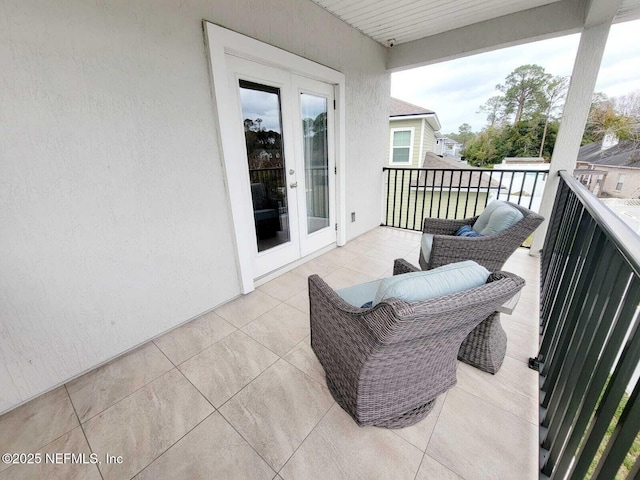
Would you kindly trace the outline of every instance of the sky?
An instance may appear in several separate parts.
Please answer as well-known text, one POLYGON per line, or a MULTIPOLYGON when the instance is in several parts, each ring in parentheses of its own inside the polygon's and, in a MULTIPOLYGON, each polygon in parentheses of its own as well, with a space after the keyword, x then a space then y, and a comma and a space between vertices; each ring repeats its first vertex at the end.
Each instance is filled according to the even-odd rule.
MULTIPOLYGON (((480 131, 486 124, 486 115, 477 111, 491 97, 499 93, 494 86, 505 81, 505 77, 521 64, 536 64, 544 67, 547 73, 560 76, 570 76, 579 42, 579 33, 476 55, 392 74, 391 96, 435 111, 442 125, 441 133, 458 133, 458 127, 464 123, 470 124, 473 131, 480 131)), ((610 96, 620 96, 640 89, 640 20, 612 25, 608 39, 595 89, 610 96)))
MULTIPOLYGON (((243 119, 248 119, 255 120, 258 118, 262 119, 261 128, 281 133, 280 112, 279 97, 277 93, 250 89, 240 87, 240 94, 243 119)), ((301 105, 303 117, 315 119, 319 114, 327 111, 327 103, 326 98, 304 93, 301 96, 301 105)))

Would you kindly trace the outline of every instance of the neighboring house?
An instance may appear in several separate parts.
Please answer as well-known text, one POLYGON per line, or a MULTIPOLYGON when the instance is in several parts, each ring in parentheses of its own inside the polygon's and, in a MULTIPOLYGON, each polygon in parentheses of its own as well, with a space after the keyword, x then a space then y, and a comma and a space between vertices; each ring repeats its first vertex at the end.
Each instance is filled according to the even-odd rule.
POLYGON ((390 166, 405 167, 419 167, 426 152, 434 152, 436 144, 436 134, 441 127, 437 114, 433 111, 392 97, 390 101, 390 116, 389 120, 390 132, 390 145, 388 161, 390 166))
POLYGON ((447 137, 440 137, 436 138, 436 142, 434 150, 436 154, 444 156, 460 156, 460 153, 464 146, 464 145, 454 140, 447 137))
POLYGON ((640 198, 640 147, 636 142, 630 141, 611 142, 608 138, 604 140, 587 145, 580 148, 574 173, 587 188, 599 197, 607 198, 636 199, 640 198))

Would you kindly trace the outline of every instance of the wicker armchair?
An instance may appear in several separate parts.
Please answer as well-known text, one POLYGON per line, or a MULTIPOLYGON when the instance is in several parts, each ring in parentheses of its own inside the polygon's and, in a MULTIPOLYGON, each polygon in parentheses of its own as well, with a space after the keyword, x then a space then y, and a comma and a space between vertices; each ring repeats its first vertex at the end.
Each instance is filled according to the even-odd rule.
MULTIPOLYGON (((358 308, 346 302, 317 275, 309 276, 310 317, 311 321, 311 345, 326 373, 327 384, 336 401, 358 424, 397 428, 412 425, 426 416, 433 407, 436 397, 456 384, 457 353, 465 337, 481 322, 496 311, 499 305, 515 295, 524 286, 524 280, 514 274, 498 272, 492 274, 485 285, 463 292, 411 304, 394 298, 382 302, 372 308, 358 308)), ((406 262, 395 260, 394 275, 407 269, 406 262)))
POLYGON ((467 260, 472 260, 493 272, 501 269, 506 261, 513 253, 538 226, 545 218, 528 209, 515 204, 510 204, 523 214, 524 218, 514 225, 497 234, 479 237, 459 237, 454 235, 458 229, 465 225, 473 225, 478 217, 456 220, 424 218, 423 233, 433 234, 433 241, 429 261, 425 260, 421 248, 419 260, 422 270, 427 270, 451 263, 467 260))
MULTIPOLYGON (((489 373, 494 374, 500 369, 506 354, 507 336, 500 322, 500 313, 497 311, 491 314, 474 328, 465 338, 461 344, 458 353, 458 359, 479 369, 489 373)), ((419 269, 404 260, 400 259, 394 265, 394 274, 399 274, 419 271, 419 269)))

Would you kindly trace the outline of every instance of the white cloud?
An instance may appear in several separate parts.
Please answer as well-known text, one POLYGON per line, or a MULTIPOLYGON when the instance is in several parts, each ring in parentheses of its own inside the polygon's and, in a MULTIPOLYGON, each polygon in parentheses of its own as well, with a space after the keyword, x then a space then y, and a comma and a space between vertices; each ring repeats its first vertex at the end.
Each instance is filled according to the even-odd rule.
MULTIPOLYGON (((507 75, 517 67, 526 64, 542 65, 549 74, 564 76, 571 75, 580 36, 575 34, 495 51, 392 74, 391 95, 401 99, 436 111, 442 125, 442 133, 456 132, 462 123, 469 123, 476 132, 486 125, 485 115, 476 113, 486 100, 497 93, 495 86, 503 81, 507 75)), ((640 47, 633 39, 638 37, 637 32, 640 27, 640 20, 612 25, 595 90, 611 96, 618 96, 640 89, 640 47)))

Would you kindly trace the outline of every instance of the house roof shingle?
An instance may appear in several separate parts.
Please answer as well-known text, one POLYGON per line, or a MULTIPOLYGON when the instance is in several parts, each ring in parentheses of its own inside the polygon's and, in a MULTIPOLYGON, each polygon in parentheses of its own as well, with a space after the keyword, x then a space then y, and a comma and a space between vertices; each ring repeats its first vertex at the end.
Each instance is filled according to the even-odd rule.
POLYGON ((635 168, 640 168, 640 147, 636 142, 627 140, 621 141, 617 144, 605 150, 602 150, 602 141, 596 142, 580 147, 576 162, 600 165, 635 168))
POLYGON ((391 97, 390 104, 390 117, 403 116, 423 115, 428 114, 435 114, 435 112, 431 110, 400 100, 395 98, 391 97))

